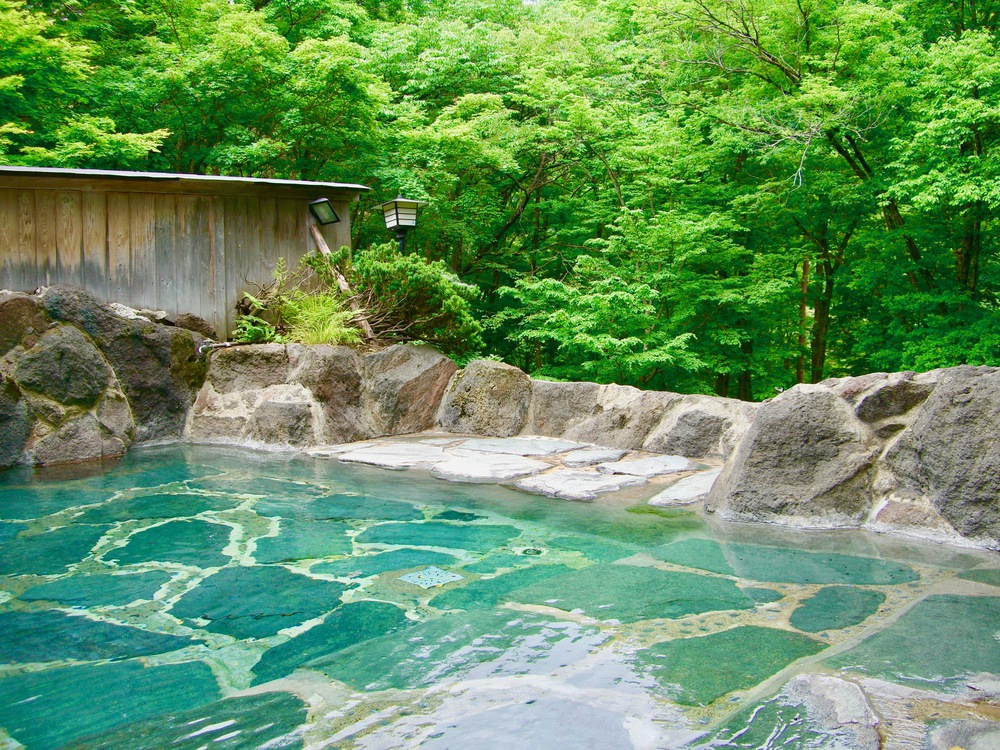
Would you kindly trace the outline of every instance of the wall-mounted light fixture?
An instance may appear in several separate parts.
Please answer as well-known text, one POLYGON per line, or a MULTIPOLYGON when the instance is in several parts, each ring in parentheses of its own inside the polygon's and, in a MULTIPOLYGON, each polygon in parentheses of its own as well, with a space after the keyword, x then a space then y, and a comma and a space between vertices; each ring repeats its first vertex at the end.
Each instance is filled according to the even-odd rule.
POLYGON ((316 219, 322 225, 326 225, 340 222, 339 216, 336 213, 329 199, 325 198, 321 198, 311 201, 309 204, 310 211, 316 219))

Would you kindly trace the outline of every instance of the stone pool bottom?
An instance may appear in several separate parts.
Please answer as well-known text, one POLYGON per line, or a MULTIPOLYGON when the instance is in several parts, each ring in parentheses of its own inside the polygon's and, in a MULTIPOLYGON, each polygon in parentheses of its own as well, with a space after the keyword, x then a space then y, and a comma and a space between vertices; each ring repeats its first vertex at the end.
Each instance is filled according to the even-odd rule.
POLYGON ((180 445, 134 452, 108 474, 74 477, 17 470, 0 475, 0 748, 420 748, 464 750, 555 748, 1000 748, 1000 566, 996 555, 848 533, 795 533, 756 527, 710 525, 694 511, 654 508, 643 499, 663 487, 624 489, 595 504, 580 504, 489 485, 475 487, 436 481, 418 467, 401 474, 324 458, 180 445))

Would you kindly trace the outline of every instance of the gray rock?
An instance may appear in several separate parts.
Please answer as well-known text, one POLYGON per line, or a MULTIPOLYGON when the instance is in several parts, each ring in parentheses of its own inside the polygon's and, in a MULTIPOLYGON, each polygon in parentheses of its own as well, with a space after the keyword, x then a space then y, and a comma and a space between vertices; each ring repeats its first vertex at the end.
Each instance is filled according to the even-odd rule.
POLYGON ((73 324, 87 334, 100 350, 111 367, 129 401, 135 420, 137 442, 175 438, 182 434, 188 410, 204 380, 207 362, 196 353, 201 337, 183 329, 119 317, 87 291, 65 286, 48 287, 42 298, 42 304, 52 319, 73 324))
POLYGON ((904 414, 925 401, 934 388, 935 382, 926 378, 917 378, 915 372, 903 372, 899 373, 874 373, 856 377, 824 381, 824 385, 831 387, 837 395, 853 404, 858 417, 864 421, 871 423, 904 414))
POLYGON ((872 507, 871 483, 875 458, 879 451, 879 443, 869 428, 856 417, 850 405, 827 388, 819 385, 798 385, 760 406, 753 424, 724 468, 707 501, 708 509, 716 508, 723 519, 822 527, 858 526, 872 507))
POLYGON ((255 389, 287 383, 289 359, 285 346, 281 344, 259 344, 257 345, 237 346, 216 350, 211 353, 207 379, 218 393, 222 394, 255 389))
POLYGON ((365 356, 363 360, 362 403, 369 436, 408 434, 432 429, 446 386, 457 368, 453 362, 430 346, 396 345, 379 352, 365 356))
POLYGON ((28 347, 33 346, 38 337, 47 329, 49 322, 36 297, 17 293, 6 293, 0 301, 0 357, 22 343, 28 347))
POLYGON ((665 507, 691 504, 707 496, 721 472, 721 467, 684 477, 648 500, 648 504, 652 506, 665 507))
POLYGON ((196 441, 221 442, 239 442, 244 433, 244 429, 255 406, 259 395, 258 391, 218 394, 210 383, 206 383, 199 392, 190 413, 185 433, 186 438, 196 441))
POLYGON ((87 413, 65 424, 57 430, 42 437, 36 442, 31 451, 33 462, 39 464, 65 463, 116 457, 124 454, 126 448, 122 442, 111 439, 106 440, 101 430, 99 422, 93 414, 87 413))
POLYGON ((454 450, 447 459, 434 465, 431 469, 431 475, 437 478, 455 482, 482 483, 507 481, 539 473, 550 468, 549 464, 538 460, 520 456, 500 454, 489 454, 470 451, 454 450))
POLYGON ((323 345, 314 346, 288 345, 289 369, 288 382, 299 383, 308 388, 321 406, 323 417, 322 441, 330 443, 354 442, 368 436, 369 432, 362 406, 362 359, 355 351, 346 347, 323 345))
POLYGON ((650 433, 659 423, 669 405, 682 397, 677 394, 639 390, 628 386, 532 381, 531 413, 524 431, 533 433, 624 449, 641 449, 650 433))
POLYGON ((599 464, 597 467, 600 472, 608 474, 624 474, 649 478, 654 476, 693 470, 699 468, 699 465, 682 456, 666 455, 640 459, 626 460, 599 464))
POLYGON ((723 457, 728 455, 749 427, 757 408, 756 404, 734 400, 697 395, 681 396, 669 405, 661 421, 650 433, 642 447, 648 451, 674 454, 691 457, 723 457))
POLYGON ((953 750, 958 747, 964 750, 996 750, 1000 745, 1000 722, 983 720, 957 720, 943 722, 929 731, 927 750, 953 750))
POLYGON ((14 370, 14 377, 22 389, 36 392, 62 404, 88 407, 94 405, 111 380, 112 374, 98 349, 78 330, 72 326, 61 326, 44 334, 36 345, 19 358, 14 370))
POLYGON ((246 425, 246 437, 250 440, 270 446, 277 445, 300 447, 318 444, 319 422, 319 409, 308 390, 301 386, 293 385, 279 385, 265 390, 261 395, 261 402, 254 410, 246 425))
POLYGON ((0 469, 12 466, 19 462, 32 428, 33 419, 24 400, 13 382, 6 378, 0 372, 0 469))
POLYGON ((399 443, 395 444, 382 444, 371 446, 365 446, 339 454, 337 458, 341 461, 349 463, 360 463, 393 470, 401 470, 414 467, 429 468, 448 458, 443 449, 436 446, 430 446, 419 443, 399 443))
POLYGON ((135 428, 134 420, 127 399, 119 390, 107 390, 97 408, 96 415, 100 424, 109 435, 122 441, 125 446, 131 444, 135 428))
POLYGON ((558 469, 553 471, 519 480, 513 485, 519 489, 530 493, 570 500, 587 501, 596 499, 599 495, 620 490, 627 487, 638 486, 648 483, 646 478, 632 475, 612 475, 568 469, 558 469))
POLYGON ((835 733, 841 744, 836 745, 846 750, 879 750, 881 744, 877 727, 879 720, 860 687, 853 683, 832 676, 820 674, 800 674, 791 679, 782 692, 782 702, 795 706, 804 706, 811 722, 827 732, 835 733))
POLYGON ((191 313, 182 313, 177 315, 174 321, 175 326, 197 333, 206 338, 214 341, 219 339, 214 326, 205 319, 191 313))
POLYGON ((900 434, 885 455, 885 463, 898 480, 893 494, 905 498, 923 498, 930 502, 961 535, 995 543, 1000 540, 1000 395, 1000 368, 960 367, 944 371, 932 394, 919 409, 909 427, 900 434))
POLYGON ((578 468, 595 465, 600 463, 613 462, 620 460, 628 451, 623 449, 604 448, 600 447, 585 448, 572 451, 562 460, 562 464, 566 467, 573 468, 578 468))
POLYGON ((441 428, 451 432, 503 437, 515 436, 525 428, 532 392, 532 383, 526 374, 517 368, 503 363, 487 360, 475 360, 452 378, 444 395, 437 423, 441 428))
POLYGON ((475 438, 462 441, 460 448, 488 453, 500 453, 525 456, 548 456, 573 450, 584 446, 579 443, 548 438, 526 437, 516 437, 514 438, 475 438))

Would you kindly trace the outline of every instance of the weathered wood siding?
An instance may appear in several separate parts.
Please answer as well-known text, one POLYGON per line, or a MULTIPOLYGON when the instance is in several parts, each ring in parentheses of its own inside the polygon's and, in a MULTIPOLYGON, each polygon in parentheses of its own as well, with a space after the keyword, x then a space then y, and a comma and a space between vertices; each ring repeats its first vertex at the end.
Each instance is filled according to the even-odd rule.
MULTIPOLYGON (((308 228, 314 221, 305 198, 142 192, 84 189, 0 188, 0 288, 27 291, 61 282, 81 286, 104 299, 135 307, 197 314, 212 323, 221 335, 229 335, 234 328, 235 304, 242 293, 271 280, 279 257, 292 266, 306 253, 316 249, 308 228)), ((350 198, 330 199, 342 222, 321 228, 331 248, 350 245, 350 198)))

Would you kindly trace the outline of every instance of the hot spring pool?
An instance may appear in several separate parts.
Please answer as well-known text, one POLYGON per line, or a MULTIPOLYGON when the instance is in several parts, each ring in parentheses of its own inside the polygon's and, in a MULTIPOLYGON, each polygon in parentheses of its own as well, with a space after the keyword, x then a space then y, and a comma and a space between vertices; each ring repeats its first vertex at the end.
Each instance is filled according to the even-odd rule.
POLYGON ((694 513, 544 499, 497 487, 450 485, 415 472, 397 473, 315 459, 202 447, 172 447, 135 451, 109 474, 62 479, 18 470, 0 475, 0 748, 62 748, 491 748, 868 747, 880 731, 885 747, 922 747, 972 725, 1000 730, 1000 572, 996 555, 849 534, 794 534, 753 527, 712 528, 694 513))

